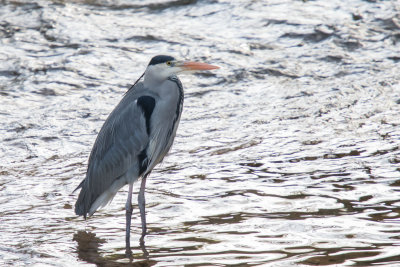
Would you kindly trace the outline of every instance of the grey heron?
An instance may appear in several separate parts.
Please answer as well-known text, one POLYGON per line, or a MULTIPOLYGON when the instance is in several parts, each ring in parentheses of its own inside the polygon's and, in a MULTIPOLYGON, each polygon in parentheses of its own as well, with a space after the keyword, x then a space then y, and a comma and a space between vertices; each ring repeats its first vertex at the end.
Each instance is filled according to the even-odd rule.
POLYGON ((176 74, 189 71, 218 69, 219 67, 204 63, 185 61, 178 61, 170 56, 160 55, 152 58, 143 74, 126 93, 115 109, 111 112, 99 132, 90 154, 86 176, 75 190, 81 189, 75 205, 75 214, 83 215, 86 220, 87 215, 91 216, 97 209, 104 206, 111 201, 120 188, 128 184, 129 190, 126 205, 126 249, 130 251, 130 231, 132 208, 131 201, 132 197, 133 183, 140 178, 142 178, 138 199, 142 228, 141 243, 143 243, 146 232, 145 203, 144 195, 146 179, 156 165, 161 162, 172 146, 180 119, 183 105, 184 94, 182 85, 176 74))

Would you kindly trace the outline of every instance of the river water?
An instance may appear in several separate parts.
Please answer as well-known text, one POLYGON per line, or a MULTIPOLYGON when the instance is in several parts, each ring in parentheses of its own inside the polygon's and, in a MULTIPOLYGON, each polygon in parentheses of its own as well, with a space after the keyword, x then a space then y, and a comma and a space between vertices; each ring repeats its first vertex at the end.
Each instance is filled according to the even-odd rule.
POLYGON ((44 1, 2 0, 0 7, 0 266, 117 266, 121 265, 154 266, 400 266, 400 14, 399 1, 323 0, 220 1, 216 0, 136 1, 120 0, 44 1), (142 73, 151 57, 158 54, 169 54, 176 58, 202 61, 220 66, 220 70, 181 77, 185 90, 185 106, 174 146, 162 164, 154 170, 148 180, 146 191, 148 229, 145 248, 139 246, 140 220, 136 199, 139 184, 135 185, 133 224, 131 236, 133 259, 125 258, 125 206, 127 187, 123 188, 111 204, 96 213, 86 221, 74 215, 73 208, 77 195, 71 193, 84 177, 89 153, 101 125, 129 87, 142 73))

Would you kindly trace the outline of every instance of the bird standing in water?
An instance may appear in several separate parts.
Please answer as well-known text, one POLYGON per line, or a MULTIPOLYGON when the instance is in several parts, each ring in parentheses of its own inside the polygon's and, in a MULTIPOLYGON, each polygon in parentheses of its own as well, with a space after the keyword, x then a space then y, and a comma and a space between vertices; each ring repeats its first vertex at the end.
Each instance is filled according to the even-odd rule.
POLYGON ((141 177, 142 179, 138 199, 142 227, 141 244, 144 244, 144 237, 146 233, 145 202, 144 194, 146 179, 156 165, 161 162, 172 146, 180 119, 183 105, 184 95, 182 84, 176 75, 183 72, 218 69, 219 67, 204 63, 176 61, 172 56, 159 55, 152 58, 144 73, 132 87, 128 90, 123 98, 106 120, 99 133, 90 154, 86 177, 75 190, 81 189, 78 199, 75 205, 75 211, 76 215, 90 216, 99 208, 104 206, 111 201, 120 188, 128 184, 129 190, 126 206, 126 250, 130 252, 130 230, 132 210, 132 197, 133 183, 141 177))

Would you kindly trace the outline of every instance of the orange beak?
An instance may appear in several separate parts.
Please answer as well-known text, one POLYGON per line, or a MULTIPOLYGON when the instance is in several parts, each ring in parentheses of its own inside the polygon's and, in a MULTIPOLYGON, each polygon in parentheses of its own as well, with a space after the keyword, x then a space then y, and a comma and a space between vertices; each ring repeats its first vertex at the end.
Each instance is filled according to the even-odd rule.
POLYGON ((184 62, 179 66, 181 67, 186 71, 206 70, 220 69, 219 68, 218 66, 217 66, 204 63, 198 62, 194 62, 186 61, 188 62, 184 62))

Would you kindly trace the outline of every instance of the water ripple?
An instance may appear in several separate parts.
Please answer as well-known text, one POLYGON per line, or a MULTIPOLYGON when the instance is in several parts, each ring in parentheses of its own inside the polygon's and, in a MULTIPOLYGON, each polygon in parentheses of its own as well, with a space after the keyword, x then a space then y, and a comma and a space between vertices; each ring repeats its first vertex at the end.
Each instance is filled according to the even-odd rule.
POLYGON ((393 1, 307 1, 202 1, 188 0, 158 1, 93 0, 21 1, 2 1, 0 25, 0 134, 0 266, 37 265, 77 266, 90 264, 105 266, 299 266, 345 266, 400 265, 398 248, 400 235, 399 176, 400 101, 398 68, 399 6, 393 1), (137 242, 141 232, 138 205, 134 203, 132 232, 133 260, 125 257, 125 204, 128 188, 123 188, 110 205, 85 221, 75 216, 73 210, 76 195, 71 194, 85 174, 90 149, 104 120, 129 87, 142 73, 149 59, 156 54, 171 54, 178 58, 205 61, 222 67, 218 72, 181 76, 186 96, 184 110, 174 146, 170 154, 151 175, 146 191, 149 234, 144 247, 137 242))

